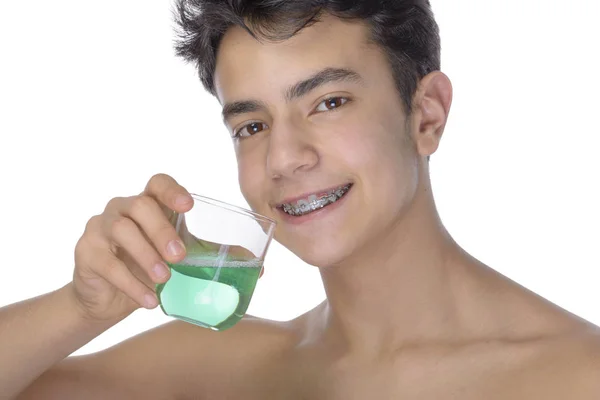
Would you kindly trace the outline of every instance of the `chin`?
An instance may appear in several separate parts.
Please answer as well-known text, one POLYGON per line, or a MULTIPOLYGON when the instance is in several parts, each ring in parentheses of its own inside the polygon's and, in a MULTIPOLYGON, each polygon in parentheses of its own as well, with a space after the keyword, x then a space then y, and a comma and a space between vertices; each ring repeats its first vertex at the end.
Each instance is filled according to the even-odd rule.
POLYGON ((330 237, 328 241, 318 238, 312 240, 294 239, 286 240, 282 238, 281 244, 287 248, 298 257, 307 264, 321 268, 326 268, 338 265, 346 259, 351 252, 348 246, 348 241, 344 242, 344 238, 338 236, 334 238, 330 237))

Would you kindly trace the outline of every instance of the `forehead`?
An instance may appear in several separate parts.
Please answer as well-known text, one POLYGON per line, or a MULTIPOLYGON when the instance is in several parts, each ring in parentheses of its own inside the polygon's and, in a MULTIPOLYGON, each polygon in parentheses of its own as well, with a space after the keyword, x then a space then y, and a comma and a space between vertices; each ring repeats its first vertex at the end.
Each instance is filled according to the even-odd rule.
POLYGON ((367 77, 370 71, 383 61, 384 57, 376 47, 368 44, 369 30, 363 22, 346 21, 330 16, 324 16, 319 22, 304 29, 291 38, 281 42, 258 41, 242 28, 233 26, 225 35, 219 49, 215 74, 215 86, 218 98, 222 103, 248 97, 267 96, 276 92, 280 94, 281 88, 306 78, 310 74, 328 67, 352 69, 367 77))

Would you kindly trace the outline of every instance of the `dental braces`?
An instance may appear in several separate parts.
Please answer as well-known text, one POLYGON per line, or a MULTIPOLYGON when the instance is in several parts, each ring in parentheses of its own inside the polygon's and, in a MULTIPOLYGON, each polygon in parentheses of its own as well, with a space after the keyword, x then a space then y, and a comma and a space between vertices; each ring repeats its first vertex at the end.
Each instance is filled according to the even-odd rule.
POLYGON ((350 185, 338 189, 326 196, 324 196, 318 199, 313 195, 314 198, 309 198, 309 201, 301 200, 299 201, 297 206, 289 205, 284 205, 282 210, 287 213, 296 216, 311 212, 323 207, 334 202, 342 197, 349 189, 350 185))
POLYGON ((340 198, 343 193, 342 191, 341 195, 333 194, 322 198, 301 203, 299 206, 295 207, 287 205, 284 205, 283 209, 284 211, 293 215, 299 215, 304 213, 311 212, 324 207, 340 198))

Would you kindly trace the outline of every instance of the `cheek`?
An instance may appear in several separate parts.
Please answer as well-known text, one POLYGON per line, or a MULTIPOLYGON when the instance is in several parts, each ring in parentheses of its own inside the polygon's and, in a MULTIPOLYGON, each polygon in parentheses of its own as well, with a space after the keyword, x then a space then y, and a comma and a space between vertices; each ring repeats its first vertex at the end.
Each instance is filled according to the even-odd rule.
POLYGON ((359 132, 355 131, 348 136, 356 139, 345 144, 344 151, 344 160, 350 168, 357 176, 363 188, 363 199, 366 204, 377 204, 377 209, 382 212, 385 210, 396 209, 399 204, 404 204, 414 193, 418 178, 414 155, 410 148, 411 144, 402 136, 407 134, 403 127, 391 124, 387 125, 382 124, 366 131, 359 132))
POLYGON ((238 176, 238 180, 241 192, 248 203, 253 210, 258 210, 258 208, 262 203, 261 197, 264 177, 264 171, 261 167, 262 164, 241 153, 237 152, 238 176))
POLYGON ((340 135, 341 140, 335 145, 336 152, 352 170, 358 175, 370 181, 382 174, 386 175, 399 168, 396 166, 402 162, 402 150, 398 141, 391 137, 395 134, 384 130, 381 127, 372 127, 368 128, 356 126, 345 130, 343 135, 340 135))

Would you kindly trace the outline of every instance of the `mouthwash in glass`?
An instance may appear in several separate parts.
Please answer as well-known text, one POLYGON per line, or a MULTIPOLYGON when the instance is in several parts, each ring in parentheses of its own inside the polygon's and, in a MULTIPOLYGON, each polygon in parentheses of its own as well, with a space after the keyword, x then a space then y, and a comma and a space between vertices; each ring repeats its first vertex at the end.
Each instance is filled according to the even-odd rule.
POLYGON ((235 325, 244 315, 247 310, 261 270, 262 264, 261 260, 243 261, 232 261, 216 256, 203 256, 195 258, 187 258, 178 264, 169 264, 171 271, 171 277, 166 283, 157 285, 157 293, 161 307, 165 314, 211 329, 220 331, 235 325))

